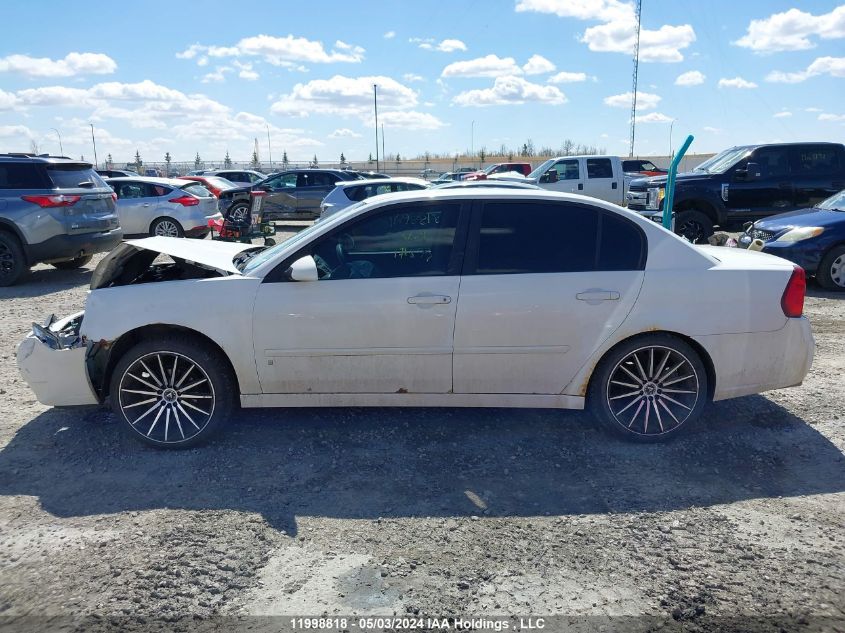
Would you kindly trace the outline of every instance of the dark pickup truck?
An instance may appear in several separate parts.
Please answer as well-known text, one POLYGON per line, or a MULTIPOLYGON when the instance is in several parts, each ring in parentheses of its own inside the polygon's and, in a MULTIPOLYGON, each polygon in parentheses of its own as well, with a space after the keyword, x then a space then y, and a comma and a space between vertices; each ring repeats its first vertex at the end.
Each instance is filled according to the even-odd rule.
MULTIPOLYGON (((673 207, 675 214, 675 232, 694 242, 705 242, 717 226, 724 231, 739 228, 747 222, 799 208, 811 207, 845 188, 845 145, 832 143, 786 143, 733 147, 714 156, 691 171, 677 175, 673 207)), ((667 177, 660 176, 632 180, 626 196, 628 209, 661 221, 667 177)))

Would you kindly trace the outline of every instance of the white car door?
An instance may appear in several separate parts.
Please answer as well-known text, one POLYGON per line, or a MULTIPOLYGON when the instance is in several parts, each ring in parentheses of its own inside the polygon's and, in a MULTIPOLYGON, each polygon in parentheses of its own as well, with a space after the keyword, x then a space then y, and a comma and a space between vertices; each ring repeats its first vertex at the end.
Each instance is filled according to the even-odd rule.
POLYGON ((155 201, 149 197, 149 191, 146 183, 133 181, 124 181, 115 184, 115 191, 117 195, 116 208, 124 235, 148 234, 152 210, 155 201))
POLYGON ((576 158, 560 159, 540 178, 539 184, 542 188, 554 191, 583 194, 584 184, 584 172, 582 159, 576 158))
POLYGON ((596 198, 618 204, 622 204, 623 194, 622 186, 614 173, 612 160, 608 158, 586 158, 586 178, 584 182, 584 190, 580 193, 596 198))
POLYGON ((488 201, 474 210, 459 298, 454 341, 454 393, 520 393, 559 394, 603 340, 622 324, 636 301, 643 279, 647 247, 644 231, 620 215, 588 205, 563 202, 488 201))
POLYGON ((311 254, 318 264, 319 280, 294 282, 274 272, 260 285, 254 309, 254 347, 263 393, 445 393, 452 389, 452 342, 459 284, 459 269, 463 248, 453 249, 461 216, 461 202, 447 201, 431 203, 408 203, 392 205, 354 219, 310 243, 279 266, 278 272, 300 257, 311 254))

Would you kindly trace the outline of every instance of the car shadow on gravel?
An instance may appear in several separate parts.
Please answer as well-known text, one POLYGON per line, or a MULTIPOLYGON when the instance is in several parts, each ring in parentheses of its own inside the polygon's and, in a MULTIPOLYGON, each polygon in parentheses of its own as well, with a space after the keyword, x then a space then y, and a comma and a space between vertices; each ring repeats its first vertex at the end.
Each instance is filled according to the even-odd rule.
POLYGON ((663 511, 751 499, 839 492, 845 490, 845 459, 839 450, 813 427, 766 398, 753 396, 710 406, 700 426, 675 442, 653 445, 632 444, 609 437, 584 412, 490 409, 322 409, 244 410, 218 438, 202 448, 169 452, 146 448, 121 433, 114 416, 103 408, 48 410, 21 428, 0 454, 0 495, 35 495, 46 511, 63 518, 149 509, 230 510, 259 513, 275 528, 296 534, 296 516, 351 518, 454 516, 530 516, 663 511))
POLYGON ((92 266, 71 270, 61 270, 51 267, 41 267, 25 273, 16 285, 0 288, 0 299, 31 298, 60 292, 72 287, 89 285, 93 270, 92 266))

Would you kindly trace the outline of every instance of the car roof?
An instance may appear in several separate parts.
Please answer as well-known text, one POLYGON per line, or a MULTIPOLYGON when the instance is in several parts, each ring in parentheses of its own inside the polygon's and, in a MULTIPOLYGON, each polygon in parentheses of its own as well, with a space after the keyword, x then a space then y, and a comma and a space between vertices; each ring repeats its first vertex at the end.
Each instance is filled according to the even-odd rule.
POLYGON ((54 156, 46 154, 37 155, 30 153, 20 153, 11 152, 7 153, 0 153, 0 162, 27 162, 41 164, 68 164, 85 165, 92 168, 94 165, 87 161, 74 159, 64 156, 54 156))
POLYGON ((108 178, 105 180, 109 183, 134 182, 140 182, 144 183, 165 185, 173 187, 181 187, 185 186, 187 182, 196 182, 194 181, 187 181, 176 178, 165 178, 157 177, 139 176, 133 177, 124 177, 108 178))
POLYGON ((470 189, 477 188, 491 188, 496 187, 514 189, 541 189, 538 186, 531 183, 526 183, 513 181, 493 179, 484 179, 486 180, 466 181, 448 181, 436 184, 433 188, 440 189, 459 189, 466 188, 470 189))
POLYGON ((392 177, 388 178, 365 179, 340 181, 335 185, 338 187, 349 187, 367 185, 381 185, 388 184, 392 182, 398 182, 410 184, 428 185, 429 182, 419 178, 411 177, 392 177))

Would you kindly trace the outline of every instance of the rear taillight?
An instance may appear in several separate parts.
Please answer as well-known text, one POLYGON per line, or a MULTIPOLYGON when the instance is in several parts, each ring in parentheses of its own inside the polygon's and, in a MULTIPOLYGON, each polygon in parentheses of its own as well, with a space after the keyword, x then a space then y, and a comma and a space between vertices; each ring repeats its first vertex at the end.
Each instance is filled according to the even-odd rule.
POLYGON ((193 197, 189 195, 184 195, 176 198, 170 199, 169 198, 169 202, 181 204, 183 206, 195 206, 199 204, 199 199, 193 197))
POLYGON ((43 208, 49 208, 68 207, 72 206, 82 198, 78 195, 66 195, 61 194, 57 195, 39 195, 21 196, 21 199, 38 205, 43 208))
POLYGON ((786 317, 795 318, 802 316, 806 287, 806 283, 805 272, 803 268, 795 266, 782 296, 781 303, 782 309, 786 317))
POLYGON ((118 197, 116 193, 117 192, 112 192, 111 197, 116 204, 118 197))

